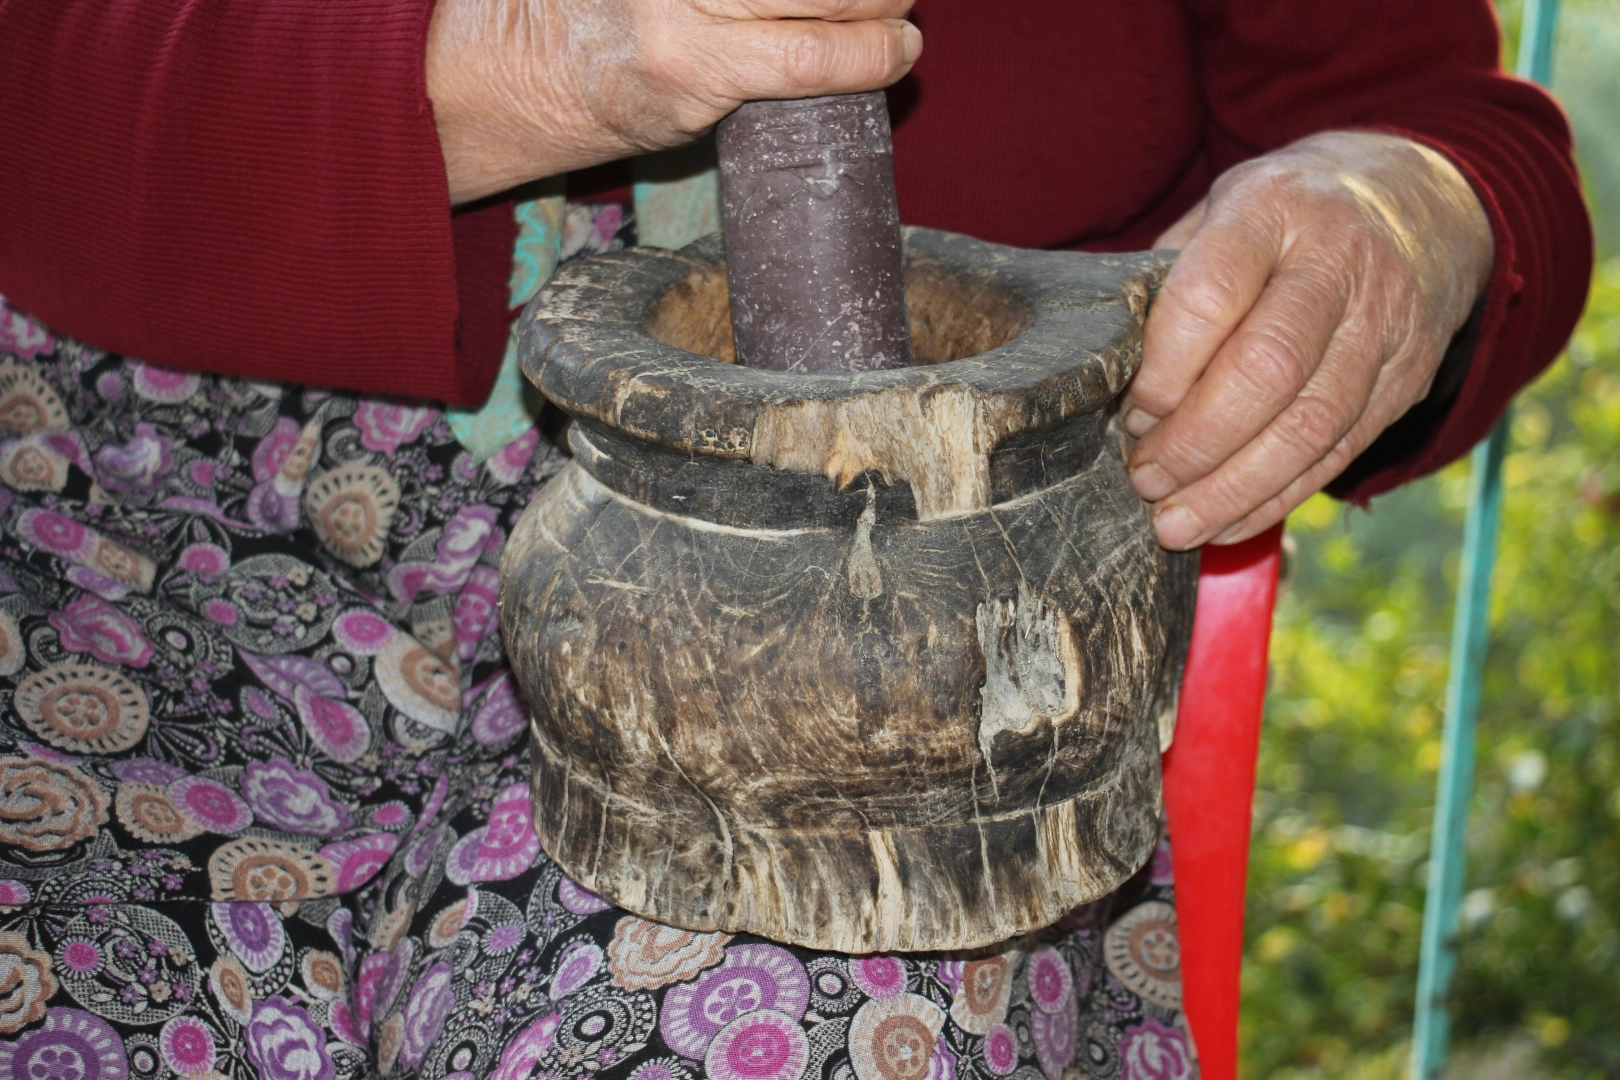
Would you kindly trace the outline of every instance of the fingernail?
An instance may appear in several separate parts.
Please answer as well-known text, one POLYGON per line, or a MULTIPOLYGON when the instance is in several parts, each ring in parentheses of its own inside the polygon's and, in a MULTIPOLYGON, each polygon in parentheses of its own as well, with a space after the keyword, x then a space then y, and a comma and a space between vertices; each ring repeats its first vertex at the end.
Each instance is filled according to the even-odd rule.
POLYGON ((1147 413, 1143 410, 1133 406, 1125 413, 1124 424, 1128 432, 1134 437, 1141 438, 1159 422, 1159 418, 1147 413))
POLYGON ((1154 523, 1160 545, 1173 550, 1181 550, 1193 546, 1205 530, 1203 522, 1192 512, 1183 506, 1176 504, 1167 507, 1155 514, 1154 523))
POLYGON ((1148 501, 1157 501, 1177 490, 1178 484, 1169 474, 1154 462, 1148 462, 1136 467, 1131 473, 1131 481, 1141 497, 1148 501))
POLYGON ((914 24, 907 22, 902 25, 902 62, 908 66, 915 63, 922 53, 923 45, 922 33, 914 24))

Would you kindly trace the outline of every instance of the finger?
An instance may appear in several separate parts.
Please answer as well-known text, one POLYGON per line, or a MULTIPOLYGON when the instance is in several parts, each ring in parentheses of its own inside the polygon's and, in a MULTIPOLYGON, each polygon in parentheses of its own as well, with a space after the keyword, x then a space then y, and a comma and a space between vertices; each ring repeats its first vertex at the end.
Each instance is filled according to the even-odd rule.
MULTIPOLYGON (((1174 224, 1155 239, 1153 246, 1154 250, 1179 250, 1186 246, 1207 215, 1209 201, 1207 196, 1201 199, 1174 224)), ((1125 426, 1132 436, 1139 438, 1146 434, 1162 417, 1148 413, 1141 405, 1127 408, 1124 418, 1125 426)))
POLYGON ((1195 546, 1223 535, 1317 467, 1331 468, 1330 476, 1342 470, 1351 458, 1342 456, 1355 445, 1346 436, 1369 423, 1387 424, 1394 417, 1386 407, 1367 415, 1383 370, 1382 357, 1370 353, 1363 338, 1351 331, 1339 335, 1319 375, 1258 435, 1207 476, 1158 504, 1153 511, 1161 544, 1178 549, 1195 546))
POLYGON ((1349 431, 1329 452, 1276 495, 1262 503, 1237 523, 1216 534, 1206 542, 1218 544, 1238 543, 1270 527, 1333 480, 1376 440, 1381 433, 1427 395, 1439 354, 1423 359, 1419 353, 1410 357, 1414 362, 1393 361, 1381 370, 1364 411, 1349 431))
POLYGON ((1235 544, 1259 534, 1285 518, 1302 503, 1321 490, 1334 479, 1371 444, 1386 425, 1373 419, 1369 413, 1326 455, 1277 494, 1263 503, 1238 522, 1212 537, 1207 543, 1219 545, 1235 544))
POLYGON ((1131 454, 1132 477, 1141 496, 1156 501, 1205 476, 1255 437, 1295 401, 1315 374, 1342 323, 1350 296, 1342 274, 1312 258, 1293 258, 1275 275, 1237 330, 1233 332, 1172 414, 1144 435, 1131 454))
POLYGON ((1153 418, 1168 416, 1181 402, 1226 339, 1242 321, 1260 295, 1282 252, 1283 228, 1273 215, 1263 208, 1251 213, 1221 208, 1210 214, 1187 242, 1154 301, 1144 328, 1142 364, 1128 390, 1124 402, 1127 426, 1131 426, 1130 409, 1139 409, 1153 418))
POLYGON ((877 19, 859 22, 832 22, 814 19, 736 21, 716 28, 716 48, 711 57, 719 91, 735 101, 790 98, 861 92, 884 87, 905 76, 922 52, 922 36, 913 24, 895 19, 877 19))
POLYGON ((1338 448, 1299 477, 1279 494, 1268 500, 1238 522, 1205 542, 1212 545, 1221 546, 1235 544, 1251 538, 1283 520, 1296 508, 1332 481, 1361 451, 1353 448, 1347 436, 1342 451, 1338 448))
POLYGON ((701 0, 693 6, 700 11, 713 17, 728 19, 781 19, 810 18, 831 21, 857 21, 875 19, 904 19, 913 6, 913 0, 701 0))

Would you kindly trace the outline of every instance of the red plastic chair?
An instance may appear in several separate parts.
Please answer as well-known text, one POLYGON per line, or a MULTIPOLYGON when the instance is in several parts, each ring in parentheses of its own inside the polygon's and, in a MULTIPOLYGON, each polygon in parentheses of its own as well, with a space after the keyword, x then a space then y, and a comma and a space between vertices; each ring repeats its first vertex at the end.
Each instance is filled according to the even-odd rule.
POLYGON ((1281 558, 1281 525, 1240 545, 1204 548, 1196 613, 1173 745, 1164 757, 1164 781, 1177 899, 1185 1011, 1198 1051, 1203 1080, 1234 1080, 1236 1075, 1238 1018, 1246 874, 1261 717, 1265 698, 1268 650, 1281 558))

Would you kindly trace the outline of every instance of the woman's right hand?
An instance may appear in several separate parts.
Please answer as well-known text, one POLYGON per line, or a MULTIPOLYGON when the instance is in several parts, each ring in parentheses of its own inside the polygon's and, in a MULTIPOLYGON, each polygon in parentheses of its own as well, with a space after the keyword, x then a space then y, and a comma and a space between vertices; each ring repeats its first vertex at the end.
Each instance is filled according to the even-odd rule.
POLYGON ((860 92, 890 85, 908 72, 922 50, 921 35, 905 18, 913 0, 438 0, 428 36, 426 78, 445 158, 453 204, 476 199, 534 179, 684 143, 698 137, 745 100, 860 92))

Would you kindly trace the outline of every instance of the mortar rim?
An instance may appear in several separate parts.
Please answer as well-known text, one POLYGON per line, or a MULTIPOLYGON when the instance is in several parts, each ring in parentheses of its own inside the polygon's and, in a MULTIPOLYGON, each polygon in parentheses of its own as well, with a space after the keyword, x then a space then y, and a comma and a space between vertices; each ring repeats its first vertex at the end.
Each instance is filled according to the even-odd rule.
POLYGON ((525 375, 550 401, 566 412, 677 452, 748 460, 755 423, 762 412, 804 402, 847 402, 891 392, 964 391, 999 417, 993 442, 1052 427, 1107 406, 1124 388, 1139 362, 1142 321, 1174 253, 1105 254, 1020 249, 912 225, 902 230, 906 264, 929 263, 994 284, 1028 305, 1029 322, 1013 339, 990 351, 956 360, 877 372, 799 373, 743 367, 658 341, 646 326, 655 303, 695 272, 724 264, 722 240, 714 233, 680 249, 629 248, 596 256, 562 268, 524 309, 519 322, 518 355, 525 375))

